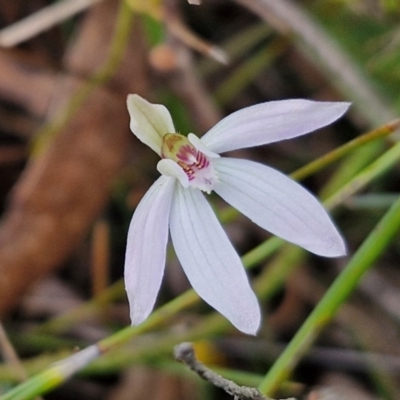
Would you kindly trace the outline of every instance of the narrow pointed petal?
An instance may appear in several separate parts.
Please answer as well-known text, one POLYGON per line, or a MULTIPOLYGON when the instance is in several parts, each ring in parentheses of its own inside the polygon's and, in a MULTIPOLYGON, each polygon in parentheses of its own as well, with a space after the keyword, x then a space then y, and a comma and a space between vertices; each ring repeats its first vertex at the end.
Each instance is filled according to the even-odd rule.
POLYGON ((239 257, 234 249, 211 208, 200 191, 183 188, 177 185, 171 211, 170 226, 171 236, 177 256, 192 286, 203 299, 227 318, 238 329, 249 334, 255 334, 260 324, 260 310, 255 296, 250 286, 245 272, 239 257))
POLYGON ((220 153, 237 149, 257 146, 300 136, 330 124, 344 114, 351 103, 335 102, 321 102, 299 99, 266 102, 242 109, 224 118, 201 138, 204 144, 213 152, 220 153))
POLYGON ((127 100, 127 105, 131 120, 130 121, 130 128, 137 138, 161 156, 162 137, 167 133, 174 133, 175 130, 170 113, 163 105, 155 104, 150 103, 138 95, 134 94, 129 94, 127 100))
POLYGON ((168 222, 175 183, 175 179, 161 176, 150 188, 139 204, 133 216, 128 233, 125 263, 125 284, 128 297, 132 324, 137 325, 144 321, 152 311, 160 287, 166 260, 166 249, 168 238, 168 222))
POLYGON ((313 253, 328 257, 336 257, 345 255, 346 251, 343 240, 324 209, 315 197, 300 185, 281 173, 271 168, 261 164, 246 160, 228 158, 224 157, 215 161, 215 168, 219 177, 219 183, 213 188, 222 198, 261 227, 286 240, 302 247, 313 253))

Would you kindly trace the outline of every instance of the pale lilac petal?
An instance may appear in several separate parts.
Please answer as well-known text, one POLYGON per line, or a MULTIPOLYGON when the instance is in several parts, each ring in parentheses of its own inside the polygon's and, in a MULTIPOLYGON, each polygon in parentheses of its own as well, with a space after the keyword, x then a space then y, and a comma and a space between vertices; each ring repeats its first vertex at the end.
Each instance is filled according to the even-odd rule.
POLYGON ((189 181, 188 177, 182 168, 174 161, 170 159, 161 159, 157 164, 157 169, 161 174, 166 176, 171 177, 178 179, 184 188, 187 188, 189 185, 189 181))
POLYGON ((298 245, 316 254, 328 257, 336 257, 345 255, 346 250, 343 240, 324 209, 315 197, 300 185, 281 173, 269 167, 252 161, 222 157, 215 161, 214 165, 219 178, 219 183, 215 185, 214 190, 226 201, 261 227, 282 238, 298 245))
POLYGON ((212 210, 200 191, 183 188, 177 185, 171 210, 170 227, 171 236, 177 256, 192 286, 203 299, 227 318, 237 328, 246 333, 255 334, 260 324, 260 310, 255 296, 250 286, 245 272, 239 257, 234 249, 212 210))
POLYGON ((134 94, 129 94, 127 100, 127 105, 131 120, 130 121, 130 129, 137 137, 141 141, 148 146, 159 155, 161 156, 162 137, 167 133, 174 133, 175 130, 170 113, 163 105, 149 103, 149 102, 138 95, 134 94))
POLYGON ((213 152, 220 153, 237 149, 257 146, 300 136, 330 124, 344 114, 351 103, 335 102, 320 102, 298 99, 273 101, 260 104, 239 110, 221 120, 201 138, 204 144, 213 152))
POLYGON ((140 324, 151 313, 160 287, 166 260, 166 249, 168 238, 168 224, 172 198, 176 179, 161 176, 150 188, 137 207, 129 227, 125 263, 125 284, 130 306, 132 325, 140 324))

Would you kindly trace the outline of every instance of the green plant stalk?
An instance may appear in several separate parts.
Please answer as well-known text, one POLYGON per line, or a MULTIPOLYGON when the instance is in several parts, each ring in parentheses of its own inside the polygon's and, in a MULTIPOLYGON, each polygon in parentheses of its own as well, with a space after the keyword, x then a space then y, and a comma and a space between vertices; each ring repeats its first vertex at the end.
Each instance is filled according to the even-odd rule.
MULTIPOLYGON (((400 119, 396 119, 388 123, 366 133, 331 151, 325 155, 311 162, 294 172, 291 176, 297 180, 301 180, 317 172, 342 158, 350 152, 360 147, 361 146, 371 142, 385 137, 397 130, 400 126, 400 119)), ((343 181, 334 191, 337 191, 340 187, 344 185, 343 181)), ((325 197, 329 194, 324 189, 325 197)), ((326 185, 330 186, 331 182, 326 185)))
POLYGON ((364 168, 381 154, 385 149, 385 144, 381 141, 376 142, 372 142, 363 147, 363 151, 355 152, 349 157, 344 160, 336 169, 328 183, 323 189, 321 193, 320 193, 322 197, 329 197, 345 184, 351 180, 354 176, 356 174, 364 168))
POLYGON ((290 343, 269 371, 259 386, 259 390, 263 393, 270 395, 274 394, 277 390, 282 382, 288 378, 300 359, 307 351, 313 343, 318 335, 333 318, 340 307, 357 286, 363 276, 370 268, 385 249, 391 242, 400 229, 400 197, 384 216, 360 247, 341 274, 337 278, 302 326, 298 331, 290 343))
POLYGON ((31 156, 35 157, 43 151, 55 136, 80 107, 94 89, 99 85, 104 83, 111 78, 119 64, 124 54, 124 52, 129 40, 132 27, 133 13, 131 9, 128 5, 125 0, 121 0, 116 21, 116 29, 112 39, 109 55, 105 63, 72 97, 63 111, 47 124, 38 132, 35 140, 32 145, 31 156))
POLYGON ((400 160, 400 141, 395 145, 356 175, 352 180, 347 183, 339 190, 327 199, 325 203, 329 209, 341 204, 345 203, 344 201, 364 187, 370 182, 383 174, 395 165, 400 160))
MULTIPOLYGON (((57 353, 43 353, 39 356, 28 359, 23 359, 23 365, 29 376, 33 376, 35 374, 48 368, 50 364, 58 360, 63 359, 71 355, 71 351, 66 349, 67 350, 58 350, 57 353)), ((14 384, 16 385, 20 383, 18 377, 13 369, 3 363, 0 367, 0 384, 14 384)), ((69 349, 72 347, 68 347, 69 349)))
POLYGON ((47 392, 63 383, 62 377, 55 371, 52 369, 48 369, 41 374, 41 379, 30 379, 29 382, 30 382, 29 386, 30 390, 26 395, 25 390, 25 385, 23 384, 18 386, 13 390, 12 397, 8 397, 9 393, 8 393, 1 397, 1 399, 6 399, 11 398, 17 400, 25 400, 34 399, 36 396, 47 392))

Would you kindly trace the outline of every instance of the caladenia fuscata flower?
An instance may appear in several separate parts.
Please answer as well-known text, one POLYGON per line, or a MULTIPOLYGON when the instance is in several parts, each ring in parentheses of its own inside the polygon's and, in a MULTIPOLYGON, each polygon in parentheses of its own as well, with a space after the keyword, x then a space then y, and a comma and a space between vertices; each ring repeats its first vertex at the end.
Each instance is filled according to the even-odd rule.
POLYGON ((280 237, 318 255, 329 257, 337 257, 345 254, 345 244, 328 215, 317 199, 301 186, 283 174, 267 166, 252 161, 219 156, 228 151, 261 145, 296 137, 330 124, 344 114, 350 104, 338 102, 319 102, 299 99, 267 102, 246 108, 227 116, 200 138, 191 133, 187 137, 176 133, 170 114, 164 106, 150 103, 137 95, 129 95, 127 102, 132 132, 162 158, 156 166, 161 175, 150 188, 137 207, 129 227, 125 265, 125 283, 130 305, 132 324, 137 325, 146 319, 153 309, 161 283, 166 260, 166 250, 169 232, 178 258, 192 286, 203 299, 222 314, 237 328, 245 333, 256 334, 260 324, 260 309, 240 259, 233 247, 202 192, 209 193, 213 191, 259 226, 280 237))

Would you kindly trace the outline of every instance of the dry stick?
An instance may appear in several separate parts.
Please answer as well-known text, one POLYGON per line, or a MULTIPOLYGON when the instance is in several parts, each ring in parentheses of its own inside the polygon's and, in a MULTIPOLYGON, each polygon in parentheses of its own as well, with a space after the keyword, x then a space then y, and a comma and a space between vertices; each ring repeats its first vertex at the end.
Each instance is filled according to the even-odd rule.
POLYGON ((299 43, 300 47, 318 64, 326 71, 331 78, 331 83, 338 88, 350 98, 355 100, 355 105, 367 120, 375 126, 396 118, 396 114, 364 76, 363 71, 357 67, 352 60, 311 16, 306 13, 301 7, 291 0, 234 0, 251 10, 284 35, 294 35, 293 39, 299 43))
POLYGON ((205 366, 205 365, 196 359, 193 347, 191 343, 185 342, 174 347, 174 355, 175 359, 184 363, 193 371, 199 375, 203 379, 209 382, 215 386, 222 389, 229 394, 235 397, 235 399, 248 400, 272 400, 272 399, 261 394, 257 389, 238 385, 232 381, 224 378, 205 366))
POLYGON ((9 47, 15 46, 45 31, 91 6, 102 0, 63 0, 63 1, 50 5, 31 15, 5 28, 0 31, 0 46, 9 47))

